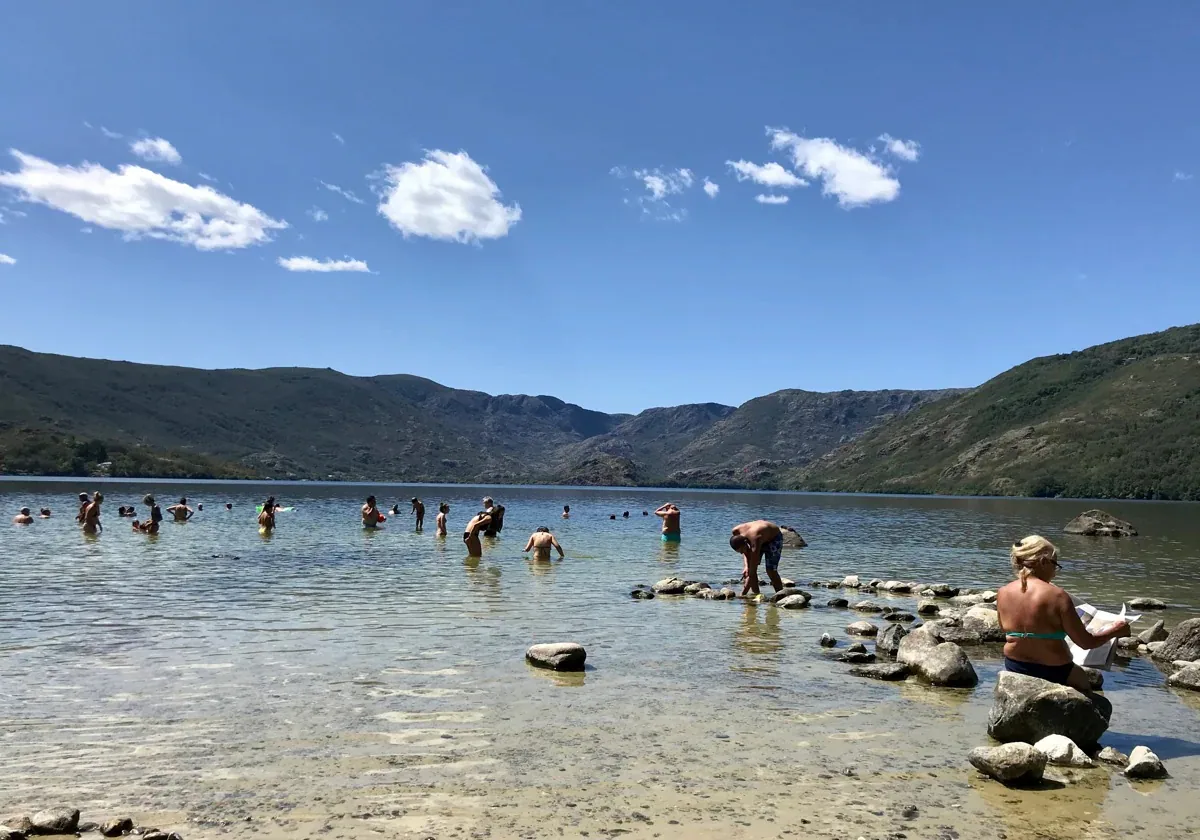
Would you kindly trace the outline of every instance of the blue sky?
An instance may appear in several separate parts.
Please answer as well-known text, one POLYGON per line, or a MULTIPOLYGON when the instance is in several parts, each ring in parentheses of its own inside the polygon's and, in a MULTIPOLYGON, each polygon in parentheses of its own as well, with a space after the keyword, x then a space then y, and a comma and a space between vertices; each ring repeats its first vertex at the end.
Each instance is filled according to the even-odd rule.
POLYGON ((1200 7, 1190 3, 868 4, 658 2, 86 4, 44 1, 6 3, 0 33, 0 150, 0 188, 0 286, 9 305, 0 321, 0 341, 45 351, 201 367, 307 365, 360 374, 407 372, 490 393, 546 393, 612 412, 708 399, 733 404, 772 390, 972 386, 1027 358, 1199 320, 1200 112, 1196 108, 1200 7))

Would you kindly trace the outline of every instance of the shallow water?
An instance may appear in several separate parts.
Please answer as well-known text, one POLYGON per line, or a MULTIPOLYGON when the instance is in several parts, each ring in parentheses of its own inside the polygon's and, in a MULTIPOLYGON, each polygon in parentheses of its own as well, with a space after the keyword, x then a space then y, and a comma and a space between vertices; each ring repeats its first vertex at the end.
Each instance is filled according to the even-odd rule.
POLYGON ((667 497, 648 491, 517 488, 490 491, 507 507, 505 533, 469 562, 457 534, 485 491, 472 488, 106 483, 106 534, 88 539, 72 521, 77 483, 0 482, 0 511, 50 506, 56 516, 28 527, 0 526, 0 815, 67 801, 94 818, 125 810, 193 836, 554 836, 771 837, 1112 837, 1134 831, 1181 838, 1200 813, 1193 791, 1200 781, 1200 695, 1170 690, 1156 667, 1140 659, 1107 675, 1115 712, 1107 744, 1150 744, 1169 766, 1170 781, 1134 786, 1104 770, 1083 772, 1062 788, 1021 793, 979 780, 964 760, 967 749, 982 742, 998 662, 991 651, 970 650, 982 681, 973 691, 933 690, 915 683, 881 684, 849 677, 815 642, 861 616, 827 608, 782 612, 770 606, 677 599, 632 602, 631 586, 673 575, 719 583, 740 573, 740 559, 725 545, 731 524, 760 516, 797 527, 811 546, 783 555, 782 575, 804 582, 852 573, 993 587, 1008 580, 1006 545, 1028 532, 1050 535, 1064 554, 1063 585, 1100 606, 1146 594, 1169 601, 1168 625, 1200 612, 1200 506, 1104 502, 1105 509, 1133 520, 1146 536, 1119 542, 1066 537, 1060 527, 1088 504, 1058 501, 900 498, 669 491, 684 509, 682 544, 661 544, 652 510, 667 497), (151 490, 164 502, 182 491, 207 508, 186 526, 167 522, 156 539, 133 533, 114 511, 151 490), (522 654, 530 643, 566 640, 587 646, 589 671, 558 676, 527 667, 522 654), (385 508, 416 493, 427 501, 426 529, 418 535, 404 512, 375 533, 358 527, 357 506, 374 491, 385 508), (531 564, 520 552, 530 531, 543 523, 553 528, 568 552, 563 563, 531 564), (269 539, 258 535, 253 508, 269 491, 294 508, 269 539), (452 504, 450 538, 433 536, 436 503, 452 504))

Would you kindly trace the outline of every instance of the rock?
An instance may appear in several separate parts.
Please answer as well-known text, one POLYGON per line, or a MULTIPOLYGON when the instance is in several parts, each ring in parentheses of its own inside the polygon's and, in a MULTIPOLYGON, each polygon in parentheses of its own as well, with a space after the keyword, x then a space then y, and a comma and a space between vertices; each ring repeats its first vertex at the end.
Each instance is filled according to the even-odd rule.
POLYGON ((688 583, 678 578, 668 578, 655 583, 652 588, 655 593, 665 595, 678 595, 683 594, 688 583))
POLYGON ((1117 639, 1115 648, 1117 656, 1123 656, 1126 658, 1131 658, 1138 654, 1141 643, 1138 638, 1129 637, 1117 639))
POLYGON ((141 840, 170 840, 171 835, 160 830, 154 829, 150 829, 143 834, 141 840))
POLYGON ((1158 656, 1158 655, 1165 645, 1167 643, 1163 641, 1158 641, 1154 642, 1151 642, 1143 646, 1139 645, 1139 648, 1144 647, 1147 653, 1157 658, 1163 658, 1158 656))
POLYGON ((1044 754, 1028 743, 1014 742, 995 747, 979 747, 970 751, 968 758, 971 764, 981 772, 1005 784, 1033 784, 1041 781, 1047 760, 1044 754))
POLYGON ((835 589, 840 588, 841 584, 840 580, 832 580, 823 582, 823 588, 835 589))
POLYGON ((1128 765, 1130 757, 1110 746, 1106 746, 1101 749, 1096 757, 1098 761, 1105 763, 1124 767, 1128 765))
POLYGON ((784 609, 798 609, 807 607, 810 602, 810 597, 804 593, 799 593, 787 596, 775 602, 777 606, 784 609))
POLYGON ((526 659, 535 666, 561 671, 584 671, 586 652, 583 646, 576 643, 533 644, 527 651, 526 659))
POLYGON ((993 705, 989 715, 988 734, 1000 742, 1036 742, 1050 734, 1061 734, 1087 749, 1096 744, 1107 729, 1111 711, 1111 703, 1100 695, 1086 695, 1070 687, 1002 670, 996 685, 993 705))
POLYGON ((823 647, 830 648, 836 646, 837 642, 835 638, 828 633, 824 633, 819 640, 819 644, 823 647))
POLYGON ((978 676, 965 652, 956 643, 944 642, 925 655, 914 668, 918 674, 935 686, 958 687, 972 687, 978 683, 978 676))
POLYGON ((685 594, 696 594, 704 590, 710 590, 712 587, 706 582, 695 582, 686 584, 683 590, 685 594))
POLYGON ((1097 669, 1084 666, 1081 666, 1081 670, 1086 676, 1088 680, 1090 689, 1093 692, 1102 690, 1104 683, 1104 676, 1103 672, 1097 669))
POLYGON ((951 597, 949 601, 952 605, 960 607, 972 607, 984 603, 982 595, 976 594, 959 594, 961 595, 951 597))
POLYGON ((827 606, 837 608, 846 608, 850 605, 847 599, 838 597, 839 598, 834 598, 827 601, 827 606))
POLYGON ((778 603, 787 598, 794 596, 801 595, 810 600, 811 600, 811 595, 803 590, 784 587, 786 588, 773 593, 770 597, 771 603, 778 603))
POLYGON ((900 624, 892 624, 886 628, 878 635, 876 643, 876 651, 887 655, 894 658, 898 652, 900 644, 904 637, 908 635, 908 631, 900 624))
POLYGON ((853 610, 860 612, 877 613, 883 610, 882 606, 868 600, 864 600, 856 603, 852 606, 853 610))
POLYGON ((1200 691, 1200 663, 1191 663, 1173 674, 1167 680, 1168 684, 1174 687, 1187 689, 1195 691, 1200 691))
POLYGON ((913 586, 910 582, 894 581, 885 581, 879 588, 890 593, 899 594, 905 594, 909 593, 913 590, 913 586))
POLYGON ((846 632, 852 635, 871 637, 876 636, 879 628, 875 625, 869 622, 863 621, 859 621, 851 624, 846 627, 846 632))
POLYGON ((874 663, 876 656, 868 651, 852 651, 848 650, 839 654, 836 659, 841 662, 857 664, 861 664, 874 663))
POLYGON ((884 582, 880 579, 876 578, 869 581, 867 585, 870 588, 875 589, 879 587, 884 582))
POLYGON ((936 602, 929 600, 922 600, 918 602, 917 613, 924 616, 937 615, 940 611, 940 607, 936 602))
POLYGON ((32 816, 32 832, 40 834, 73 834, 77 830, 80 814, 79 810, 65 807, 58 807, 40 811, 32 816))
POLYGON ((781 578, 781 582, 782 582, 785 588, 795 588, 797 585, 795 581, 787 578, 781 578))
POLYGON ((1101 510, 1095 509, 1083 512, 1072 520, 1065 526, 1064 531, 1069 534, 1090 536, 1131 537, 1139 535, 1137 531, 1129 522, 1119 519, 1101 510))
POLYGON ((1154 656, 1165 661, 1184 660, 1193 661, 1200 659, 1200 618, 1193 618, 1180 623, 1169 634, 1162 646, 1154 656))
POLYGON ((938 641, 971 646, 982 644, 984 640, 980 634, 963 626, 960 620, 947 618, 928 622, 924 625, 936 637, 938 641))
POLYGON ((866 653, 868 650, 865 645, 861 642, 854 642, 848 646, 847 650, 851 652, 862 653, 866 653))
POLYGON ((962 627, 966 630, 978 634, 983 642, 1005 642, 1005 633, 1001 627, 997 610, 981 606, 976 606, 968 610, 962 619, 962 627))
POLYGON ((909 667, 900 663, 888 662, 852 668, 849 673, 855 676, 886 681, 897 681, 905 679, 909 674, 909 667))
POLYGON ((1165 628, 1165 622, 1159 619, 1148 629, 1137 635, 1136 640, 1142 644, 1148 644, 1157 641, 1166 641, 1169 635, 1165 628))
POLYGON ((803 548, 807 546, 806 542, 793 528, 786 526, 780 526, 783 538, 783 547, 795 549, 803 548))
POLYGON ((24 814, 13 815, 6 818, 0 819, 0 825, 11 832, 26 834, 33 832, 33 824, 29 816, 24 814))
POLYGON ((1094 767, 1095 763, 1080 747, 1067 737, 1055 734, 1047 736, 1034 744, 1035 748, 1045 754, 1049 763, 1062 766, 1083 767, 1094 767))
POLYGON ((884 617, 891 622, 903 622, 907 623, 916 621, 916 616, 911 613, 896 610, 896 611, 888 612, 884 617))
POLYGON ((0 823, 0 840, 26 840, 26 834, 23 832, 12 830, 0 823))
POLYGON ((996 602, 998 595, 996 591, 992 590, 986 590, 978 594, 982 599, 983 603, 989 604, 993 604, 996 602))
POLYGON ((1168 774, 1165 767, 1155 753, 1144 746, 1137 746, 1132 750, 1129 763, 1123 772, 1127 777, 1137 779, 1158 779, 1165 778, 1168 774))
POLYGON ((99 823, 92 821, 82 822, 77 826, 77 832, 81 834, 92 832, 99 832, 100 827, 99 823))
POLYGON ((647 600, 655 598, 655 594, 654 591, 648 588, 639 587, 630 592, 632 599, 647 600))
POLYGON ((927 588, 932 591, 934 597, 948 598, 956 596, 960 594, 960 589, 957 587, 953 587, 945 583, 932 584, 927 588))
POLYGON ((132 819, 127 817, 109 819, 101 826, 100 831, 105 837, 116 837, 132 830, 134 825, 132 819))
POLYGON ((846 588, 857 589, 861 587, 861 582, 858 575, 851 575, 844 577, 840 584, 841 588, 846 588))
POLYGON ((735 591, 727 587, 724 587, 713 596, 714 600, 734 600, 738 598, 738 592, 735 591))
POLYGON ((1150 610, 1165 610, 1168 605, 1163 601, 1157 598, 1141 597, 1131 599, 1128 603, 1128 606, 1133 609, 1137 609, 1145 611, 1150 610))

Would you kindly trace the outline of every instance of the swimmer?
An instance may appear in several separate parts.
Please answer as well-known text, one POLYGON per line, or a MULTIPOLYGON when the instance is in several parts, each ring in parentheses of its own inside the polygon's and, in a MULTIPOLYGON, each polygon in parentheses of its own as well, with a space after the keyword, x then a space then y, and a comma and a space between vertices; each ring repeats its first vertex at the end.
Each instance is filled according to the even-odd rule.
POLYGON ((168 507, 167 511, 172 513, 175 522, 187 522, 194 515, 194 511, 188 506, 186 497, 181 497, 178 504, 168 507))
POLYGON ((463 540, 467 547, 469 557, 482 557, 482 546, 479 536, 480 532, 489 527, 492 522, 492 516, 484 509, 478 513, 468 522, 463 534, 463 540))
POLYGON ((93 495, 91 503, 87 506, 83 514, 83 529, 85 533, 94 534, 104 531, 100 520, 101 508, 101 504, 103 500, 103 494, 97 491, 93 495))
POLYGON ((679 542, 681 538, 681 526, 680 521, 681 513, 679 507, 673 503, 668 502, 653 512, 663 520, 662 529, 662 541, 667 542, 679 542))
POLYGON ((388 514, 395 516, 400 514, 400 510, 398 504, 394 504, 390 510, 388 514))
POLYGON ((39 518, 46 519, 51 518, 52 514, 50 508, 42 508, 39 514, 39 518))
POLYGON ((197 511, 203 511, 203 504, 202 503, 197 505, 197 511))
POLYGON ((125 506, 119 506, 117 512, 118 517, 124 517, 126 514, 126 510, 125 506))
POLYGON ((225 508, 227 511, 231 511, 233 506, 232 507, 232 503, 225 503, 225 508))
POLYGON ((744 559, 742 596, 752 592, 756 595, 760 594, 758 579, 758 563, 765 558, 766 572, 776 593, 784 588, 778 569, 783 545, 783 531, 774 523, 764 520, 756 520, 733 527, 729 543, 731 548, 742 555, 744 559))
POLYGON ((24 525, 32 524, 33 520, 30 509, 27 507, 23 507, 13 519, 13 524, 24 525))
POLYGON ((449 504, 444 502, 439 505, 439 512, 436 518, 436 535, 444 537, 448 535, 447 526, 447 516, 450 510, 449 504))
POLYGON ((267 534, 271 533, 274 529, 276 525, 275 516, 276 504, 273 495, 265 501, 258 516, 258 522, 260 533, 267 534))
POLYGON ((560 560, 564 555, 563 549, 554 536, 546 526, 540 526, 530 537, 524 549, 525 552, 533 551, 533 561, 548 562, 551 558, 550 553, 552 548, 557 550, 560 560))
POLYGON ((563 512, 561 518, 564 519, 570 519, 570 505, 563 505, 563 512))
POLYGON ((622 515, 624 519, 628 519, 630 515, 628 511, 624 511, 622 515))
POLYGON ((150 523, 141 523, 138 519, 134 519, 131 523, 131 529, 136 532, 147 533, 150 529, 150 523))
POLYGON ((91 502, 89 496, 85 491, 78 496, 80 504, 79 510, 76 519, 77 522, 82 523, 84 520, 87 508, 91 502))
POLYGON ((423 521, 425 513, 425 507, 423 503, 420 499, 413 497, 411 500, 412 508, 412 512, 415 516, 416 522, 416 529, 420 531, 423 527, 423 521))
POLYGON ((377 507, 376 497, 374 495, 367 497, 365 504, 361 507, 361 515, 363 527, 369 529, 373 529, 377 528, 381 520, 382 516, 377 507))
POLYGON ((149 521, 141 521, 139 530, 152 535, 159 534, 160 524, 163 519, 163 514, 153 495, 147 494, 143 499, 143 503, 150 508, 150 517, 149 521))

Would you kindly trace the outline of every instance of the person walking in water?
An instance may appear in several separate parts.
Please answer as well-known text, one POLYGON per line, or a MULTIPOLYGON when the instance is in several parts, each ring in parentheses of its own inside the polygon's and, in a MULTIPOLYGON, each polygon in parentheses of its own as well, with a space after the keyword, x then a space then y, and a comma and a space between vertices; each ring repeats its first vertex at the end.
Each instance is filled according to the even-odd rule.
POLYGON ((778 569, 783 545, 783 531, 775 524, 765 520, 757 520, 741 524, 733 528, 729 543, 730 547, 744 557, 742 596, 752 592, 755 596, 760 595, 758 576, 758 565, 761 560, 765 560, 766 572, 776 593, 784 588, 778 569))
POLYGON ((425 507, 422 501, 416 497, 411 498, 412 512, 415 516, 416 530, 423 530, 423 521, 425 513, 425 507))
POLYGON ((443 502, 439 506, 439 512, 436 518, 436 535, 443 537, 447 536, 447 516, 450 510, 449 504, 443 502))
POLYGON ((490 526, 492 522, 492 515, 485 510, 476 514, 466 525, 463 535, 463 540, 466 545, 469 557, 482 557, 482 546, 479 534, 490 526))
POLYGON ((546 562, 550 561, 552 548, 557 550, 560 560, 564 555, 564 550, 547 527, 541 525, 530 537, 523 551, 528 552, 532 550, 532 557, 533 561, 546 562))
POLYGON ((657 509, 654 514, 662 519, 662 541, 667 542, 681 542, 681 526, 680 521, 681 513, 679 507, 669 501, 657 509))
POLYGON ((377 507, 376 497, 372 495, 367 498, 361 510, 361 515, 363 527, 367 529, 375 529, 383 519, 383 515, 380 512, 377 507))
POLYGON ((194 515, 194 511, 188 506, 186 497, 181 497, 178 503, 167 508, 167 512, 173 513, 174 522, 187 522, 194 515))

